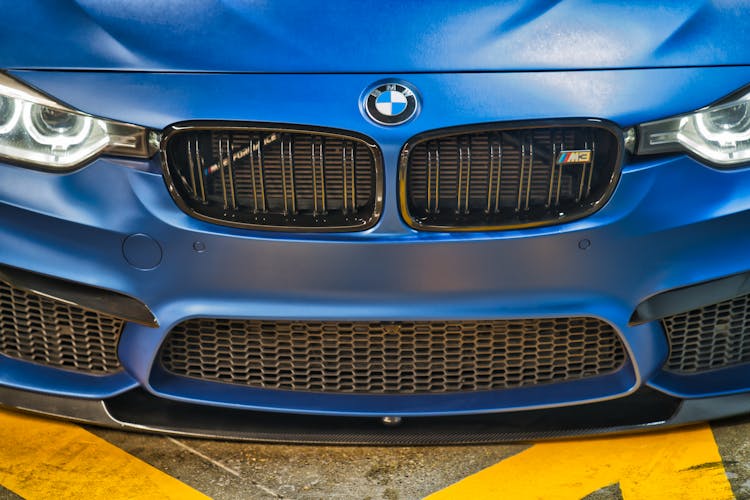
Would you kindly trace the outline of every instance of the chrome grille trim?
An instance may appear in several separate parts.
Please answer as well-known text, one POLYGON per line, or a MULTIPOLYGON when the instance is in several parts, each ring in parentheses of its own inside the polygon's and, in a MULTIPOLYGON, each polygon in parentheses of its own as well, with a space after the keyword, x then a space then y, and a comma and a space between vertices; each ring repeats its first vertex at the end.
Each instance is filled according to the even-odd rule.
POLYGON ((164 177, 171 195, 180 208, 191 216, 208 222, 235 227, 267 230, 312 232, 361 231, 374 226, 380 217, 383 200, 383 172, 382 153, 373 140, 357 133, 333 129, 275 124, 210 121, 180 123, 167 128, 164 133, 161 146, 164 177))
POLYGON ((599 120, 557 120, 549 121, 496 123, 441 129, 421 134, 409 140, 401 152, 399 171, 399 199, 402 218, 414 229, 436 231, 479 231, 517 229, 558 224, 587 216, 598 210, 608 201, 618 181, 624 152, 622 131, 613 124, 599 120), (558 164, 559 154, 574 150, 591 151, 590 161, 558 164))

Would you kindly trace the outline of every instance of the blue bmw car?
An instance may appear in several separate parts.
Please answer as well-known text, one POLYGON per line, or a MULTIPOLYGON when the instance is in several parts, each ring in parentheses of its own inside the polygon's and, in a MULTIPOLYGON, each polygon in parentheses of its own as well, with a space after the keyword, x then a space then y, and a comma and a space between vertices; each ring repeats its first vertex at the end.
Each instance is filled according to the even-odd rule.
POLYGON ((118 428, 265 441, 404 444, 489 442, 654 428, 750 412, 750 44, 741 28, 750 5, 730 2, 514 2, 475 0, 456 2, 191 0, 187 1, 35 0, 6 3, 0 27, 0 403, 25 410, 118 428))

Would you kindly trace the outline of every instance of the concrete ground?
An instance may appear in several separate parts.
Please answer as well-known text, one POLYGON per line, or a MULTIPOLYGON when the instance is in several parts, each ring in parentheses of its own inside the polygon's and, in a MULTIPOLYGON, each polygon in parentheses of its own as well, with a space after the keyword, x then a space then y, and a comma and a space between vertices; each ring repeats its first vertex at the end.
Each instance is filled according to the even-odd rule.
MULTIPOLYGON (((570 481, 554 491, 562 498, 608 499, 619 498, 750 498, 750 417, 666 432, 529 444, 428 447, 361 447, 272 445, 168 437, 79 426, 2 410, 0 423, 0 498, 48 498, 51 490, 60 498, 119 498, 122 491, 133 491, 133 497, 152 498, 144 489, 109 490, 104 477, 95 489, 85 489, 96 465, 86 465, 86 449, 72 452, 70 457, 57 461, 58 454, 90 436, 93 446, 100 443, 172 480, 176 480, 214 499, 270 498, 319 499, 418 499, 442 490, 468 477, 479 478, 474 484, 447 490, 441 498, 481 498, 486 490, 485 498, 520 498, 503 487, 522 474, 541 479, 522 486, 527 498, 548 498, 554 492, 545 490, 544 479, 553 474, 555 462, 571 457, 570 481), (604 470, 621 467, 624 481, 616 478, 589 489, 580 484, 604 470), (671 465, 673 461, 679 494, 668 491, 668 480, 663 477, 671 465), (590 446, 593 456, 578 481, 576 468, 590 446), (495 475, 474 474, 500 463, 495 475), (532 445, 541 452, 542 461, 522 458, 533 455, 532 445), (689 467, 677 463, 693 454, 696 462, 689 467), (34 470, 24 471, 24 453, 31 454, 26 464, 34 470), (50 453, 37 449, 49 443, 50 453), (701 449, 695 448, 700 439, 706 441, 701 449), (39 489, 35 481, 50 483, 39 489), (29 451, 21 449, 28 439, 29 451), (505 463, 516 469, 503 469, 505 463), (665 483, 663 495, 658 486, 665 483), (641 475, 634 482, 634 471, 641 475)), ((107 466, 106 448, 91 448, 92 457, 107 466)), ((122 475, 111 479, 120 483, 141 473, 122 471, 122 475)), ((121 462, 113 468, 127 468, 128 462, 121 462)))
POLYGON ((406 499, 421 498, 522 450, 529 445, 509 445, 437 447, 361 447, 272 445, 224 442, 180 438, 176 441, 190 447, 192 451, 168 438, 91 429, 96 434, 176 477, 217 500, 242 498, 357 499, 406 499))
MULTIPOLYGON (((528 448, 529 444, 437 447, 344 447, 269 445, 162 437, 96 429, 88 429, 97 435, 216 499, 259 498, 294 498, 417 499, 446 487, 528 448)), ((736 498, 750 498, 750 417, 715 423, 711 426, 721 455, 726 475, 736 498)), ((593 499, 623 498, 619 486, 613 485, 598 490, 587 497, 593 499)), ((577 440, 567 442, 572 447, 576 446, 577 440)), ((687 490, 685 498, 695 498, 687 490)))

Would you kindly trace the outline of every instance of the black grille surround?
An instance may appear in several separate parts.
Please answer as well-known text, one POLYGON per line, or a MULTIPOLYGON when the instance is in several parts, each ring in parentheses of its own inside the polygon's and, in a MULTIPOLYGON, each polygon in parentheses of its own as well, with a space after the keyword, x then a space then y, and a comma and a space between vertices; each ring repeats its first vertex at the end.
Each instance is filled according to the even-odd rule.
POLYGON ((274 124, 231 122, 202 122, 175 123, 164 131, 161 146, 164 176, 170 193, 180 208, 191 216, 208 222, 235 227, 283 231, 327 232, 362 231, 375 225, 381 213, 383 198, 383 177, 382 154, 373 140, 357 133, 334 129, 274 124))
POLYGON ((202 319, 193 319, 180 323, 169 332, 158 357, 165 371, 176 376, 266 389, 336 393, 399 394, 466 392, 507 389, 571 381, 613 373, 624 366, 627 356, 619 335, 611 325, 595 318, 572 317, 566 318, 477 321, 357 322, 202 319))
POLYGON ((622 131, 615 125, 605 121, 589 119, 499 123, 449 128, 428 132, 412 138, 402 149, 399 168, 399 193, 401 214, 406 223, 413 229, 435 231, 477 231, 518 229, 558 224, 588 216, 604 206, 613 192, 619 178, 624 148, 622 131), (591 151, 591 161, 563 164, 557 164, 562 152, 591 151))
POLYGON ((118 341, 125 323, 121 320, 20 289, 0 281, 0 354, 12 358, 51 367, 69 370, 89 375, 108 375, 121 371, 121 366, 117 354, 118 341))
POLYGON ((750 294, 740 296, 667 317, 660 321, 667 336, 670 348, 670 354, 663 368, 667 372, 686 375, 695 374, 725 368, 750 362, 750 294))

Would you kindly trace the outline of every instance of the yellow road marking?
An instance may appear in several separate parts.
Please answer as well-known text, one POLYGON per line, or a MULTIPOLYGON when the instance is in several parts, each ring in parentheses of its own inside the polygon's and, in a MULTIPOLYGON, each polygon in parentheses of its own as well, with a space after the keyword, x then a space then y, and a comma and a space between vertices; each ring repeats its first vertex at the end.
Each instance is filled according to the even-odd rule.
POLYGON ((76 425, 0 410, 0 484, 27 499, 52 499, 77 498, 113 500, 123 498, 204 499, 208 497, 170 476, 76 425))
POLYGON ((606 486, 619 483, 624 499, 709 499, 714 500, 734 498, 710 426, 704 425, 683 430, 618 437, 549 442, 535 445, 519 453, 428 497, 429 500, 464 498, 475 500, 486 499, 579 499, 606 486))

